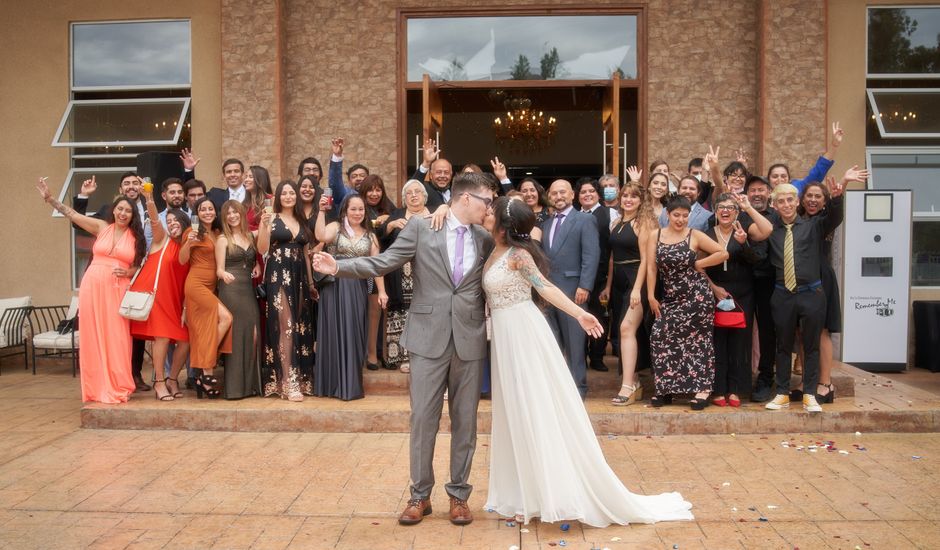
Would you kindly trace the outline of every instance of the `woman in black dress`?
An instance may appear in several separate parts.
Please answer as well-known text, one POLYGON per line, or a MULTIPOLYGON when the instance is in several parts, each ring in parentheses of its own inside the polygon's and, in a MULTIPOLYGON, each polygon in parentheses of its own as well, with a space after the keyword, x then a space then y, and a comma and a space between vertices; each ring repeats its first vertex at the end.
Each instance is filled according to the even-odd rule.
POLYGON ((656 317, 651 334, 651 351, 656 395, 650 401, 655 408, 670 403, 673 394, 694 394, 691 404, 692 410, 701 410, 707 406, 714 380, 713 326, 714 300, 703 270, 727 260, 729 254, 702 232, 688 228, 688 217, 691 210, 691 203, 685 197, 675 197, 667 206, 669 224, 657 232, 654 239, 649 239, 647 253, 649 258, 646 284, 650 308, 656 317), (654 295, 658 276, 662 279, 663 297, 661 305, 654 295), (697 260, 700 251, 708 255, 697 260))
POLYGON ((540 227, 542 223, 550 217, 551 213, 544 188, 533 178, 524 178, 519 185, 519 190, 522 194, 523 200, 533 211, 536 215, 536 227, 540 227))
POLYGON ((716 225, 709 227, 705 234, 718 243, 730 255, 726 261, 706 269, 709 285, 717 302, 729 298, 743 310, 746 323, 745 328, 714 327, 715 367, 716 373, 713 403, 718 406, 740 407, 741 401, 740 396, 751 388, 751 369, 750 360, 754 307, 754 282, 753 267, 760 258, 750 246, 749 239, 756 241, 765 240, 773 229, 770 222, 755 210, 748 202, 746 196, 724 193, 717 197, 715 204, 716 225), (739 213, 743 210, 747 213, 739 218, 739 213))
MULTIPOLYGON (((832 403, 834 399, 834 389, 831 383, 831 373, 833 366, 831 333, 841 333, 842 317, 838 282, 831 260, 832 244, 834 233, 830 233, 821 241, 820 246, 827 261, 822 264, 820 278, 827 299, 826 320, 820 338, 820 375, 819 382, 816 392, 819 403, 832 403)), ((830 200, 829 190, 827 186, 817 182, 809 182, 804 188, 800 206, 800 214, 807 217, 816 216, 825 210, 830 200)), ((840 196, 837 200, 843 200, 840 196)), ((829 177, 834 182, 834 178, 829 177)))
POLYGON ((313 395, 313 328, 310 309, 310 265, 307 259, 307 251, 311 238, 298 198, 298 189, 292 181, 282 181, 276 188, 274 196, 274 214, 263 214, 258 237, 258 251, 268 256, 265 268, 266 302, 266 334, 262 372, 262 396, 277 394, 292 401, 302 401, 304 395, 313 395))
MULTIPOLYGON (((319 317, 314 395, 336 397, 343 400, 361 399, 364 395, 362 381, 362 367, 366 358, 367 336, 367 295, 366 280, 339 278, 320 289, 319 317)), ((327 198, 320 198, 321 215, 317 218, 316 233, 317 239, 326 244, 327 251, 337 258, 351 258, 378 254, 379 246, 366 213, 366 206, 362 196, 358 194, 351 194, 346 197, 341 205, 337 222, 325 223, 323 212, 327 205, 327 198)), ((382 276, 375 279, 379 306, 384 308, 388 301, 382 276)))
POLYGON ((636 375, 636 369, 641 350, 648 347, 648 335, 642 330, 645 309, 649 306, 645 303, 644 282, 647 273, 646 262, 646 250, 649 237, 658 226, 650 208, 650 197, 639 183, 630 181, 621 188, 619 216, 612 224, 609 241, 611 256, 608 269, 607 286, 601 294, 602 301, 608 296, 612 320, 611 325, 613 330, 619 330, 620 354, 623 375, 622 384, 617 396, 612 399, 612 404, 616 406, 631 405, 642 398, 642 388, 636 375))
MULTIPOLYGON (((384 182, 381 177, 375 174, 370 174, 363 179, 359 186, 359 193, 365 200, 367 219, 374 231, 378 231, 387 220, 394 209, 394 205, 387 196, 384 182)), ((383 317, 382 310, 379 306, 377 289, 373 279, 369 277, 367 284, 369 294, 368 299, 368 326, 367 369, 372 370, 378 370, 380 366, 394 370, 396 367, 387 365, 380 356, 379 350, 384 348, 384 342, 379 327, 383 317)))

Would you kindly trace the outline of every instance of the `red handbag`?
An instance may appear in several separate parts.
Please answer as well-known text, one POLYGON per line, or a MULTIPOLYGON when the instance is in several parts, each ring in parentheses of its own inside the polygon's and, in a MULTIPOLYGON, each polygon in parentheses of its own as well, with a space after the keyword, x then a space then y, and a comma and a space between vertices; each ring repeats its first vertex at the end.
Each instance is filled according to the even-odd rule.
POLYGON ((743 309, 735 299, 735 309, 730 311, 725 311, 721 310, 716 307, 714 317, 714 326, 718 328, 729 328, 742 329, 747 327, 746 319, 743 309))

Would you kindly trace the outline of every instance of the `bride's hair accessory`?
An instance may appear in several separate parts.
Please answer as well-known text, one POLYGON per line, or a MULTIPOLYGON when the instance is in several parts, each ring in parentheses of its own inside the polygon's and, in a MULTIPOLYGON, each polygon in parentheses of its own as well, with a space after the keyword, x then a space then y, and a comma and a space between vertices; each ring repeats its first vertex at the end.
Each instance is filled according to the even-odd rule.
POLYGON ((511 211, 511 207, 513 200, 511 199, 506 202, 506 218, 509 223, 509 228, 508 233, 513 239, 521 241, 527 241, 531 238, 529 234, 525 233, 521 233, 516 230, 515 226, 515 222, 512 218, 511 211))

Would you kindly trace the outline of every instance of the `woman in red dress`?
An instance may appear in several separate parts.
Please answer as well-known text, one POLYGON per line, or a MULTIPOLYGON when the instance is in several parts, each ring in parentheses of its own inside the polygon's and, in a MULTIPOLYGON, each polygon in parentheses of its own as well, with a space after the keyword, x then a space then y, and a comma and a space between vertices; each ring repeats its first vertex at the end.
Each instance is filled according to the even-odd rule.
POLYGON ((141 190, 141 194, 145 199, 153 236, 152 242, 147 259, 130 289, 147 293, 153 290, 159 268, 159 272, 153 306, 147 321, 131 321, 131 333, 134 338, 153 341, 152 356, 155 374, 163 372, 170 343, 176 343, 172 366, 168 377, 155 380, 153 387, 157 400, 168 401, 183 396, 178 384, 177 377, 189 354, 189 340, 188 331, 182 319, 184 287, 190 264, 180 264, 179 257, 182 233, 191 226, 189 218, 180 209, 169 209, 166 214, 166 229, 161 221, 152 198, 152 191, 141 190))

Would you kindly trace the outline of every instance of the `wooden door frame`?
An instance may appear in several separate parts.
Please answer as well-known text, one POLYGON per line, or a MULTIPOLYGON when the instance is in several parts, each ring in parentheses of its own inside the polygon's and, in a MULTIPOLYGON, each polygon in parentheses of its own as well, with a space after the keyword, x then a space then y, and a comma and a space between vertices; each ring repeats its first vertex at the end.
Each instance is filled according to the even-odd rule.
MULTIPOLYGON (((646 101, 648 81, 647 28, 647 4, 628 3, 586 7, 563 7, 547 5, 519 6, 499 6, 464 8, 452 8, 442 11, 438 8, 396 8, 397 31, 396 90, 398 147, 399 181, 404 182, 411 174, 407 173, 408 160, 407 109, 407 91, 422 90, 423 82, 408 82, 407 77, 407 23, 408 19, 455 17, 500 16, 593 15, 634 15, 637 19, 637 78, 620 80, 620 88, 635 88, 637 92, 637 133, 642 137, 637 139, 637 157, 640 168, 647 164, 647 142, 648 110, 646 101)), ((476 89, 497 87, 507 89, 530 88, 585 87, 611 87, 610 79, 591 80, 519 80, 497 81, 434 81, 437 90, 450 89, 476 89)))

